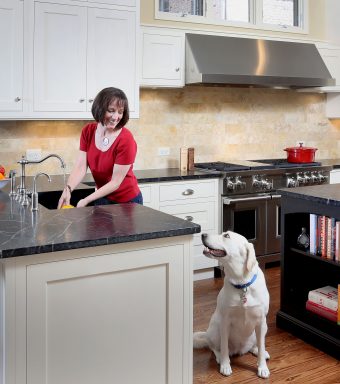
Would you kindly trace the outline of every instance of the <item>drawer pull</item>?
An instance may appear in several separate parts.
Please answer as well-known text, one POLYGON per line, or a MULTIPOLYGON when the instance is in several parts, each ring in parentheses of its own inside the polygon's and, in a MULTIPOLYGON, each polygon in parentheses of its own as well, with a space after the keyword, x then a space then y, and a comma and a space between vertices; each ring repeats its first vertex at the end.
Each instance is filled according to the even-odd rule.
POLYGON ((187 221, 191 221, 189 222, 193 221, 193 216, 185 216, 185 218, 183 218, 187 221))
POLYGON ((181 193, 185 196, 192 195, 194 194, 194 190, 190 189, 188 189, 183 192, 181 193))

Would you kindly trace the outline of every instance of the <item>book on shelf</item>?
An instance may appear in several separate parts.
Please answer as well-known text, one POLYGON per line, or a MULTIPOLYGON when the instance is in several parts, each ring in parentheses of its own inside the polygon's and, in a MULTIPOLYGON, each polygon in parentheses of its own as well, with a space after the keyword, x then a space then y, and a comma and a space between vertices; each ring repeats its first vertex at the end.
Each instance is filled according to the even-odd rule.
POLYGON ((338 311, 338 289, 334 287, 330 286, 326 286, 312 290, 308 292, 308 300, 314 303, 325 307, 333 311, 338 311))
POLYGON ((321 214, 318 218, 318 225, 319 231, 318 229, 319 243, 319 252, 318 252, 321 256, 322 257, 326 257, 326 216, 322 215, 321 214))
POLYGON ((338 315, 338 311, 334 311, 329 309, 329 308, 323 306, 315 303, 309 300, 306 303, 306 309, 327 319, 332 321, 337 322, 338 315))
POLYGON ((334 260, 336 261, 340 261, 340 221, 337 221, 336 224, 336 234, 335 249, 335 253, 334 260))
POLYGON ((330 260, 340 261, 340 222, 333 217, 328 217, 324 215, 310 214, 309 231, 310 243, 309 250, 312 254, 321 256, 322 258, 326 258, 330 260))
POLYGON ((309 230, 310 236, 310 252, 314 254, 317 254, 317 222, 318 216, 315 214, 310 214, 310 232, 309 230))
POLYGON ((336 222, 335 218, 330 217, 326 217, 326 245, 326 258, 333 260, 334 259, 335 251, 335 236, 336 222))

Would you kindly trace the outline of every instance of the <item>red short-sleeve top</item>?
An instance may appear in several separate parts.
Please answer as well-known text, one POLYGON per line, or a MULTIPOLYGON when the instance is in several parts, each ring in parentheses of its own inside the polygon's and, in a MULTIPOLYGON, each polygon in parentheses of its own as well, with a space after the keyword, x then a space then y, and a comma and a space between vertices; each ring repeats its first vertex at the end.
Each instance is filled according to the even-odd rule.
POLYGON ((106 197, 111 200, 120 203, 128 202, 140 193, 136 177, 133 172, 133 165, 137 151, 137 145, 132 134, 127 128, 123 127, 119 135, 108 150, 104 152, 98 149, 95 144, 95 134, 98 123, 88 123, 82 130, 80 141, 80 150, 87 153, 87 164, 90 169, 96 184, 97 188, 100 188, 111 180, 112 176, 113 168, 115 164, 124 165, 131 164, 130 168, 118 189, 106 197))

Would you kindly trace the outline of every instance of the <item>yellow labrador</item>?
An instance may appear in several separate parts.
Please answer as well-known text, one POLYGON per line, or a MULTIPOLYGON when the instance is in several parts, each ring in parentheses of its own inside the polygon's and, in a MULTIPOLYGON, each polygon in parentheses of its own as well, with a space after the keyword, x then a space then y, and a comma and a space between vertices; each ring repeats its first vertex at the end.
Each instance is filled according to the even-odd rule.
POLYGON ((270 358, 268 353, 265 349, 265 336, 267 332, 266 316, 269 308, 269 295, 266 285, 264 275, 258 265, 253 245, 244 237, 232 231, 228 231, 219 235, 202 234, 202 241, 205 247, 204 253, 207 257, 218 259, 224 270, 225 275, 223 289, 218 293, 216 310, 211 318, 207 332, 194 332, 194 348, 208 347, 214 352, 217 362, 220 366, 220 373, 226 376, 231 375, 230 356, 235 355, 240 355, 250 352, 257 356, 258 376, 262 378, 268 378, 270 373, 265 360, 270 358))

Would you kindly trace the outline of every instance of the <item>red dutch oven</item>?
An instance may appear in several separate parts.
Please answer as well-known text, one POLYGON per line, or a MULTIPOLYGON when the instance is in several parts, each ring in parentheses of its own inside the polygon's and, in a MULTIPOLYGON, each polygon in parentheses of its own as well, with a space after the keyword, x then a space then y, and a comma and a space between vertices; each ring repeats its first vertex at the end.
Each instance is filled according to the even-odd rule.
POLYGON ((300 143, 300 146, 296 147, 288 147, 283 150, 287 152, 287 162, 296 163, 307 163, 314 162, 315 160, 315 153, 317 150, 317 148, 309 147, 303 147, 302 143, 300 143))

